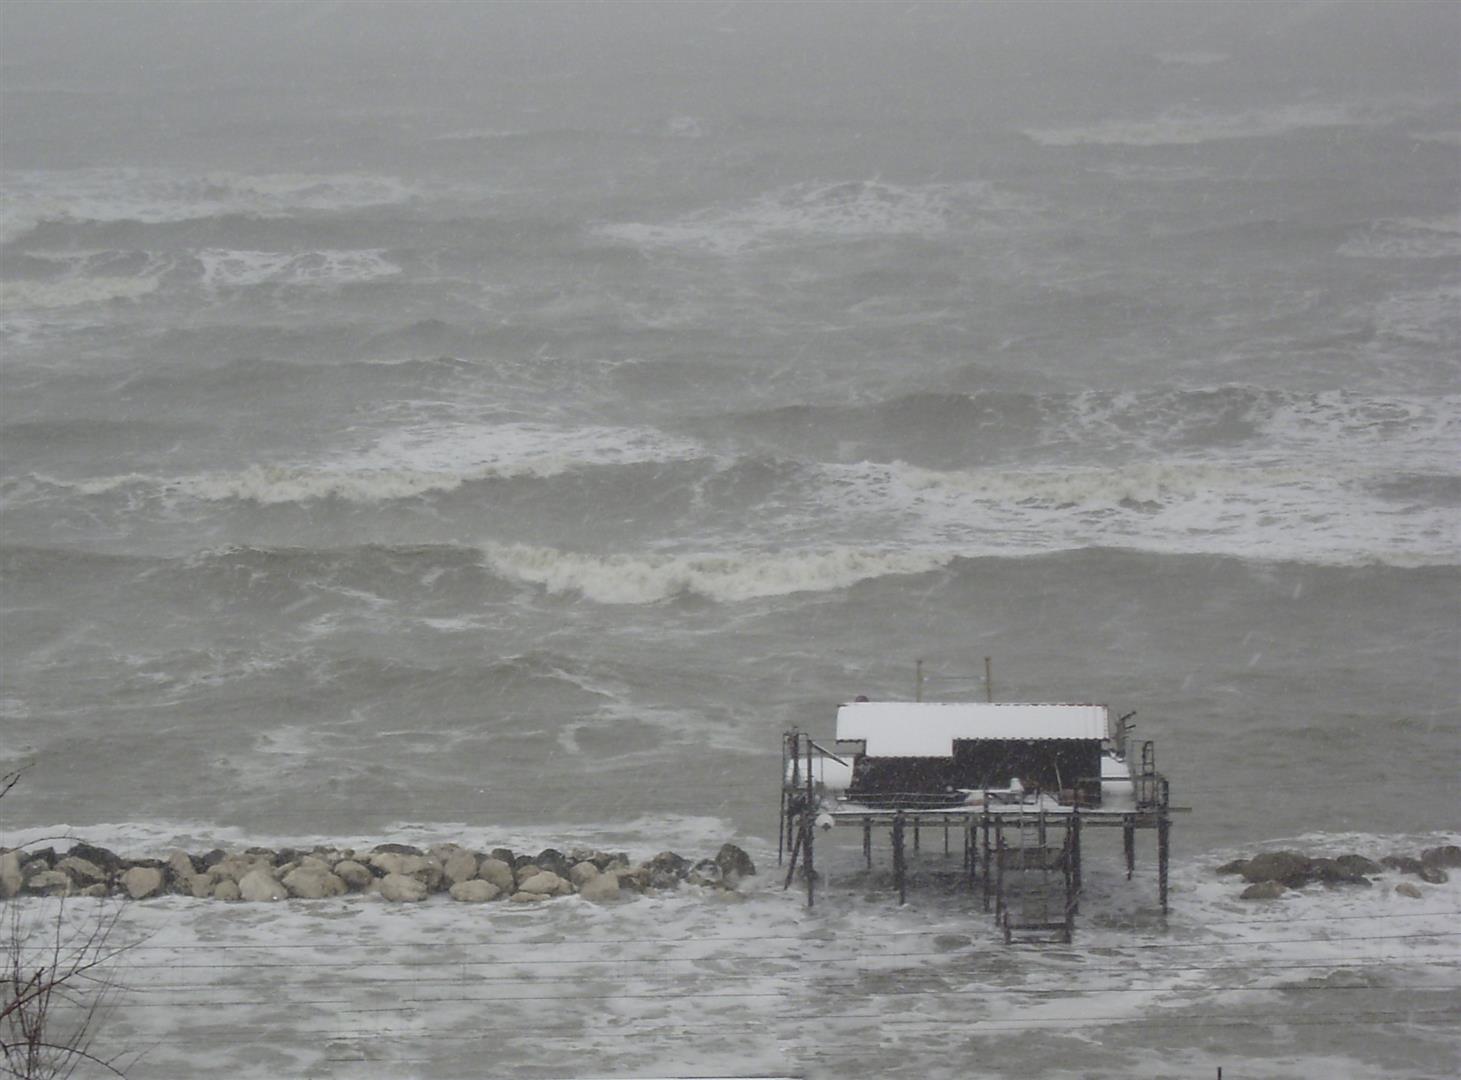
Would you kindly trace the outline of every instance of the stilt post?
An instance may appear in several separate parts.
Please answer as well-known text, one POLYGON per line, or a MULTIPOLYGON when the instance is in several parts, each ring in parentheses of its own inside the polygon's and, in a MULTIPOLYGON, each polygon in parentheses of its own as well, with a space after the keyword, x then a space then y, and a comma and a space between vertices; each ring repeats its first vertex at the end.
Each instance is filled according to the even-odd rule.
POLYGON ((1135 859, 1135 839, 1134 826, 1129 817, 1123 820, 1123 845, 1127 880, 1131 880, 1134 871, 1135 859))
POLYGON ((898 893, 900 907, 906 900, 906 870, 904 850, 904 838, 905 820, 902 812, 898 811, 894 816, 892 827, 893 860, 895 883, 898 893))
POLYGON ((1168 878, 1170 845, 1169 841, 1170 819, 1164 807, 1159 813, 1157 825, 1158 841, 1158 886, 1160 906, 1164 915, 1168 913, 1168 878))

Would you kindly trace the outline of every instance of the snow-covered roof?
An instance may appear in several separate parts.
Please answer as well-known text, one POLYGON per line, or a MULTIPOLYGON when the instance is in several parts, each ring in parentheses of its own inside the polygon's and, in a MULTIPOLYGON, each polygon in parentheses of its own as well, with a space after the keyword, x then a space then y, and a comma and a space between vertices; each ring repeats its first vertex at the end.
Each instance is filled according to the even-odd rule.
POLYGON ((869 757, 945 757, 953 755, 953 740, 1100 740, 1107 737, 1107 706, 1083 704, 961 703, 859 702, 840 706, 837 717, 837 740, 864 740, 869 757))

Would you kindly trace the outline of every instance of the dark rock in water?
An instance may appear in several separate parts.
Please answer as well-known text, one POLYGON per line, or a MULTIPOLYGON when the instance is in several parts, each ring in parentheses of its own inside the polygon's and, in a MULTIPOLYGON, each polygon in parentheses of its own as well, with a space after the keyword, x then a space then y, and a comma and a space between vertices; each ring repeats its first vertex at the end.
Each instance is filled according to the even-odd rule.
POLYGON ((606 870, 614 866, 623 866, 627 867, 630 863, 628 853, 611 853, 595 851, 589 861, 601 871, 606 870))
POLYGON ((124 860, 119 856, 110 850, 84 843, 77 843, 72 846, 68 854, 85 860, 97 866, 109 874, 113 874, 122 868, 124 860))
POLYGON ((288 863, 297 861, 303 853, 291 848, 282 848, 277 851, 274 856, 274 865, 277 867, 282 866, 288 863))
POLYGON ((1420 857, 1420 861, 1427 866, 1461 868, 1461 847, 1454 845, 1445 845, 1424 850, 1420 857))
POLYGON ((37 849, 26 854, 24 865, 34 872, 53 869, 58 859, 54 848, 47 847, 42 849, 37 849))
POLYGON ((1266 880, 1251 885, 1240 894, 1240 899, 1263 900, 1276 899, 1282 896, 1287 890, 1286 886, 1280 882, 1273 880, 1266 880))
POLYGON ((1311 878, 1330 885, 1349 884, 1368 885, 1369 881, 1361 872, 1347 868, 1337 859, 1319 858, 1312 861, 1311 878))
POLYGON ((556 849, 549 848, 543 850, 532 860, 539 868, 549 871, 566 880, 573 865, 564 854, 556 849))
POLYGON ((214 848, 203 855, 197 860, 201 865, 202 870, 210 869, 215 865, 227 857, 227 852, 219 848, 214 848))
POLYGON ((491 850, 489 857, 493 858, 506 863, 510 866, 515 866, 516 855, 512 850, 502 847, 498 847, 491 850))
POLYGON ((421 856, 425 853, 419 848, 414 846, 394 843, 383 843, 375 846, 372 850, 372 854, 391 853, 404 855, 421 856))
POLYGON ((1363 856, 1356 854, 1347 854, 1339 857, 1334 861, 1348 873, 1362 875, 1374 875, 1383 873, 1384 869, 1381 865, 1363 856))
POLYGON ((1215 872, 1221 875, 1238 874, 1242 874, 1247 866, 1248 860, 1239 858, 1231 861, 1216 868, 1215 872))
POLYGON ((706 858, 699 861, 687 872, 686 880, 689 884, 701 886, 714 886, 722 884, 724 876, 720 865, 713 859, 706 858))
POLYGON ((1385 866, 1399 871, 1403 873, 1418 873, 1423 865, 1420 860, 1410 856, 1396 855, 1387 855, 1379 861, 1385 866))
POLYGON ((515 871, 525 866, 537 866, 536 862, 533 856, 525 854, 514 856, 511 864, 515 871))
POLYGON ((1251 883, 1277 882, 1291 888, 1299 887, 1311 880, 1313 872, 1313 860, 1301 853, 1288 851, 1261 853, 1249 861, 1241 872, 1243 879, 1251 883))
POLYGON ((665 851, 656 855, 646 863, 652 874, 669 875, 683 880, 691 865, 689 860, 671 851, 665 851))
POLYGON ((1417 873, 1421 880, 1431 884, 1443 884, 1449 880, 1449 874, 1438 866, 1423 865, 1417 873))
POLYGON ((720 868, 725 879, 732 883, 738 879, 756 875, 756 867, 747 853, 734 844, 728 843, 722 845, 714 860, 720 868))
POLYGON ((155 858, 134 858, 124 860, 123 864, 125 868, 130 869, 134 868, 153 869, 161 871, 167 869, 167 862, 163 860, 155 858))

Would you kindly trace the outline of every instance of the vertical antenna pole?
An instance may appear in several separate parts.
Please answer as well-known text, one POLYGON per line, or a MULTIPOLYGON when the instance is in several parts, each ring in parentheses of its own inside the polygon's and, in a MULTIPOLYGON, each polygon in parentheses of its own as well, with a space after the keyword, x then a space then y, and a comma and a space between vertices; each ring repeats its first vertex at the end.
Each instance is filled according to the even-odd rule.
POLYGON ((991 658, 987 656, 984 659, 985 670, 986 702, 993 703, 992 665, 991 658))

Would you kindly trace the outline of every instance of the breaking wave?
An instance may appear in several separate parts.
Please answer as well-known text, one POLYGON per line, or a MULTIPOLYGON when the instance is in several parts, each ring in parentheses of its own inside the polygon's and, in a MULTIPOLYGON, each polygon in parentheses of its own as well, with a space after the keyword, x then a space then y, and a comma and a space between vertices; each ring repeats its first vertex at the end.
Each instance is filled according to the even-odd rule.
POLYGON ((889 576, 923 574, 953 562, 953 552, 881 552, 851 548, 835 548, 816 551, 730 555, 585 555, 544 547, 492 544, 485 548, 487 563, 497 573, 507 578, 541 586, 551 593, 576 593, 603 604, 652 604, 688 593, 719 602, 737 602, 804 592, 823 592, 846 588, 866 580, 889 576))
POLYGON ((337 211, 405 202, 414 193, 411 187, 394 177, 353 174, 246 174, 227 172, 189 173, 157 168, 107 168, 64 170, 17 170, 5 172, 6 199, 0 213, 0 242, 10 242, 44 222, 111 222, 132 220, 150 224, 192 220, 235 214, 274 217, 301 211, 337 211))
POLYGON ((1394 110, 1373 105, 1314 103, 1228 113, 1206 113, 1188 109, 1171 109, 1153 118, 1105 121, 1085 126, 1025 130, 1024 134, 1039 145, 1058 147, 1093 145, 1148 147, 1194 145, 1225 140, 1275 137, 1302 130, 1375 125, 1386 121, 1394 110))
POLYGON ((730 257, 787 242, 838 241, 913 235, 934 237, 996 219, 1022 208, 1021 200, 990 185, 974 182, 902 186, 876 181, 854 181, 829 184, 799 184, 768 193, 749 203, 733 208, 714 207, 663 223, 619 223, 600 226, 598 235, 644 248, 680 249, 730 257))

